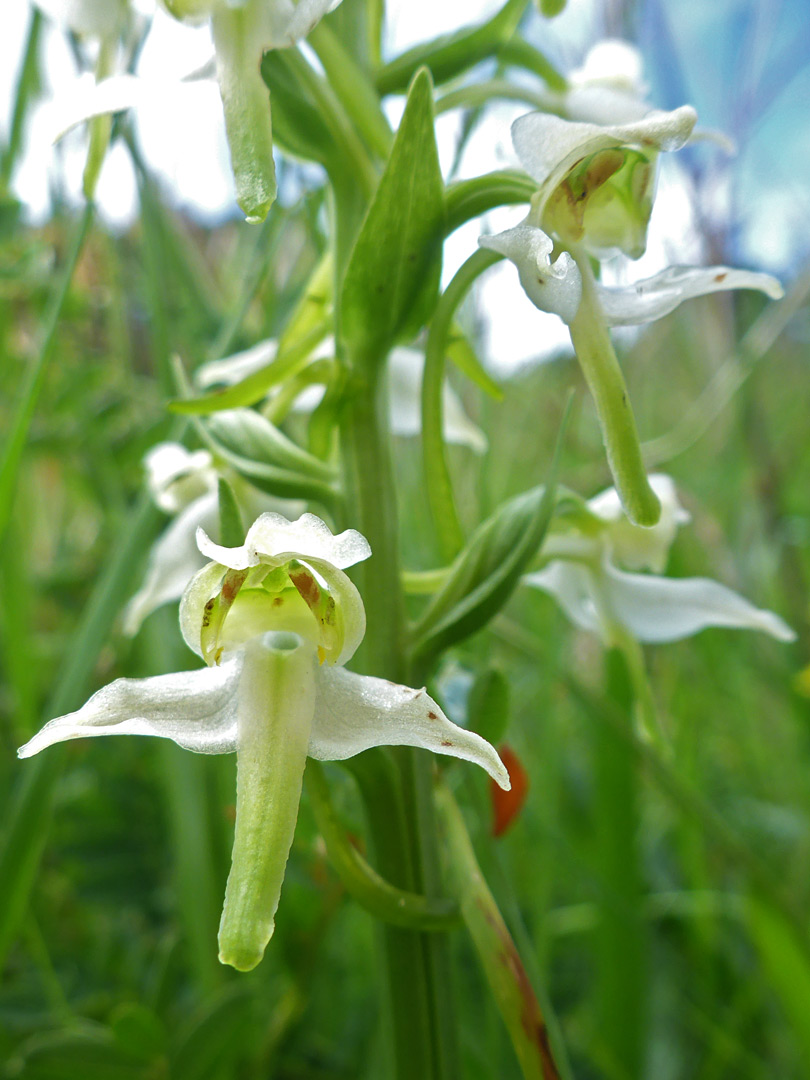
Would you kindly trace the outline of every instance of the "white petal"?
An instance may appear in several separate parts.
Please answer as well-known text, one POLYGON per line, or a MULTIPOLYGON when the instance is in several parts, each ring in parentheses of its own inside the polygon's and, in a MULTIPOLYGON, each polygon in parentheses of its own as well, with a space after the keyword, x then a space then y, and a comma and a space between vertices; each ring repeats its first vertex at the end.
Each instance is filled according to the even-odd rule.
POLYGON ((114 75, 97 83, 89 72, 70 83, 59 88, 58 96, 48 103, 48 124, 53 142, 57 141, 73 128, 88 120, 101 115, 118 112, 138 106, 160 91, 137 76, 129 74, 114 75))
POLYGON ((127 606, 124 616, 124 632, 134 636, 146 616, 165 603, 179 599, 195 574, 206 564, 196 545, 196 529, 201 526, 210 529, 215 528, 218 520, 218 496, 214 494, 204 496, 187 506, 168 527, 152 548, 143 585, 127 606))
POLYGON ((219 592, 225 572, 221 563, 210 562, 194 575, 182 595, 179 613, 180 629, 185 642, 192 651, 202 658, 201 635, 205 604, 219 592))
POLYGON ((505 791, 510 787, 508 773, 494 748, 482 738, 453 724, 424 689, 416 690, 380 679, 348 672, 343 668, 322 665, 316 673, 317 695, 309 755, 320 760, 343 760, 371 747, 383 745, 405 745, 419 747, 472 762, 484 768, 505 791))
POLYGON ((277 513, 264 513, 249 528, 244 545, 232 548, 214 544, 201 529, 198 533, 197 541, 201 552, 211 559, 232 569, 245 569, 263 563, 279 565, 293 558, 310 559, 321 559, 342 570, 371 556, 369 544, 358 531, 350 529, 334 536, 324 521, 309 512, 293 522, 277 513))
POLYGON ((597 633, 601 632, 601 624, 593 598, 592 572, 578 563, 559 560, 555 560, 542 570, 526 575, 523 580, 525 584, 543 590, 555 598, 571 621, 581 629, 597 633))
POLYGON ((206 450, 189 451, 179 443, 163 442, 153 447, 144 457, 148 488, 155 504, 167 513, 176 513, 203 495, 215 492, 217 488, 217 478, 211 454, 206 450))
POLYGON ((661 573, 665 567, 670 548, 674 540, 678 527, 690 520, 690 514, 681 506, 673 480, 664 474, 652 474, 648 479, 661 504, 661 515, 656 525, 648 528, 635 525, 627 518, 615 488, 610 488, 589 500, 587 504, 590 511, 610 525, 608 535, 613 559, 619 564, 633 570, 646 569, 661 573))
POLYGON ((552 265, 550 258, 554 242, 539 228, 525 222, 517 226, 495 235, 479 236, 478 245, 495 251, 511 260, 517 267, 521 284, 530 299, 540 310, 557 314, 568 324, 572 321, 579 307, 582 289, 581 275, 574 261, 567 252, 563 252, 552 265))
POLYGON ((342 0, 299 0, 292 16, 284 29, 283 39, 278 42, 278 46, 289 46, 304 38, 325 15, 336 8, 342 0))
POLYGON ((785 295, 781 283, 770 275, 718 266, 706 268, 670 267, 658 274, 629 286, 618 288, 597 286, 601 305, 610 326, 634 325, 653 321, 668 314, 687 299, 720 291, 739 289, 752 289, 762 291, 775 300, 785 295))
POLYGON ((793 631, 777 614, 757 608, 744 598, 718 582, 702 578, 673 579, 649 575, 625 573, 608 564, 605 568, 605 585, 614 614, 640 641, 653 643, 679 640, 692 635, 707 627, 722 627, 760 630, 782 641, 792 641, 796 637, 793 631))
POLYGON ((572 121, 602 125, 635 123, 649 114, 650 106, 632 93, 616 88, 591 85, 573 88, 562 97, 561 104, 567 118, 572 121))
POLYGON ((572 122, 545 113, 531 113, 518 118, 512 125, 512 137, 516 152, 525 170, 544 188, 548 184, 547 196, 553 191, 576 162, 600 150, 615 147, 638 147, 652 151, 677 149, 686 144, 698 117, 691 106, 683 106, 671 112, 652 111, 642 118, 626 124, 606 125, 572 122))
MULTIPOLYGON (((423 352, 415 349, 401 347, 393 349, 389 358, 389 415, 392 434, 404 437, 418 436, 421 431, 421 389, 425 360, 423 352)), ((446 381, 443 388, 443 433, 446 442, 467 446, 479 453, 485 452, 487 445, 486 435, 467 417, 459 398, 446 381)))
POLYGON ((84 737, 126 734, 164 737, 191 751, 210 754, 231 752, 236 749, 237 731, 237 691, 242 664, 242 655, 235 655, 219 666, 143 679, 119 679, 100 690, 79 710, 51 721, 25 745, 18 750, 18 757, 29 757, 56 743, 84 737))
POLYGON ((201 388, 206 388, 216 384, 231 385, 238 383, 250 375, 262 369, 272 362, 277 352, 277 340, 267 339, 247 349, 222 359, 203 364, 194 372, 194 382, 201 388))
POLYGON ((123 25, 126 15, 126 0, 36 0, 36 5, 50 17, 79 35, 86 35, 102 37, 116 34, 123 25))
POLYGON ((643 71, 643 60, 640 51, 633 45, 620 39, 608 38, 597 43, 589 50, 581 67, 571 71, 568 77, 569 84, 574 87, 594 86, 594 87, 619 89, 640 99, 647 91, 642 79, 643 71))

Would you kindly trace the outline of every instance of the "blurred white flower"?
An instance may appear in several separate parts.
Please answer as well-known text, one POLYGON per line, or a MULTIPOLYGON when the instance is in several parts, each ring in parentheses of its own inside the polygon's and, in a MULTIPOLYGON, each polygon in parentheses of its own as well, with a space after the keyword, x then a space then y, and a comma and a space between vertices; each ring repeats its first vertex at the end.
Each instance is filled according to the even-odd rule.
POLYGON ((795 634, 777 614, 757 608, 744 598, 718 582, 703 578, 674 579, 661 576, 677 527, 690 519, 679 503, 671 478, 658 474, 648 478, 663 507, 658 524, 649 529, 632 524, 623 512, 619 498, 612 488, 589 500, 586 507, 594 520, 586 526, 551 535, 541 552, 546 566, 526 576, 525 583, 551 594, 576 626, 598 634, 607 645, 618 644, 624 631, 640 642, 657 643, 674 641, 694 634, 709 626, 760 630, 782 641, 793 641, 795 634), (631 573, 619 567, 652 570, 658 573, 631 573))

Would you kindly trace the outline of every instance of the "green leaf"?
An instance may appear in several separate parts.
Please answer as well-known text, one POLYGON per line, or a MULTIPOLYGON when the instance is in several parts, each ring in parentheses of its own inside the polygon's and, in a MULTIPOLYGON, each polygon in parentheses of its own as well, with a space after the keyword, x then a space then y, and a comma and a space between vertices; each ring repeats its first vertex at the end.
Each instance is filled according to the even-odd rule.
POLYGON ((245 531, 237 501, 232 488, 225 478, 219 476, 218 483, 218 495, 220 528, 219 541, 222 545, 232 547, 240 546, 244 542, 245 531))
POLYGON ((315 101, 296 77, 292 57, 284 49, 273 49, 264 54, 261 64, 261 75, 272 95, 275 140, 294 156, 326 165, 334 158, 336 151, 334 138, 315 101))
POLYGON ((528 0, 507 0, 506 4, 489 21, 471 29, 467 28, 449 35, 445 35, 410 49, 382 68, 377 75, 377 88, 382 95, 402 92, 415 72, 422 66, 428 67, 435 82, 440 85, 497 52, 500 45, 509 39, 518 27, 527 6, 528 0))
POLYGON ((444 585, 431 602, 415 630, 414 662, 418 670, 428 668, 444 649, 478 631, 503 608, 543 542, 556 503, 556 480, 561 446, 570 413, 570 400, 561 427, 547 485, 530 490, 505 503, 489 518, 480 525, 454 562, 444 585))
POLYGON ((439 165, 434 129, 432 86, 429 74, 424 70, 415 77, 387 165, 358 236, 348 264, 342 290, 342 334, 351 354, 370 363, 384 355, 397 339, 413 334, 428 318, 438 293, 444 220, 443 183, 439 165))
POLYGON ((503 390, 484 368, 475 350, 464 333, 455 325, 451 330, 446 347, 446 356, 458 370, 490 397, 498 401, 503 400, 503 390))
POLYGON ((810 1026, 807 1021, 810 1016, 810 961, 806 940, 800 940, 794 928, 777 909, 763 900, 750 898, 747 907, 749 929, 769 981, 792 1027, 796 1043, 805 1061, 810 1061, 810 1026))
POLYGON ((254 404, 266 396, 271 389, 301 371, 310 361, 310 355, 327 333, 328 323, 324 321, 313 326, 299 339, 284 350, 280 348, 275 357, 267 366, 253 373, 235 385, 198 397, 189 397, 169 402, 168 407, 172 412, 187 415, 206 415, 254 404))
POLYGON ((215 440, 218 450, 227 450, 246 458, 324 481, 331 481, 336 477, 332 467, 301 448, 259 413, 249 409, 236 409, 212 415, 204 424, 208 434, 215 440))

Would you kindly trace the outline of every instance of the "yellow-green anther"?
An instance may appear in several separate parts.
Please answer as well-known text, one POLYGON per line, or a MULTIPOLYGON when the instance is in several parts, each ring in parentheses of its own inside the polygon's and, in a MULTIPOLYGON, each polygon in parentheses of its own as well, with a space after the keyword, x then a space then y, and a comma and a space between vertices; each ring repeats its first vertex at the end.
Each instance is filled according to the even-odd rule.
POLYGON ((555 234, 568 243, 576 244, 584 240, 590 250, 609 250, 618 248, 633 258, 641 257, 646 247, 646 233, 652 206, 652 190, 655 154, 615 147, 601 150, 585 157, 572 168, 545 204, 540 224, 544 231, 555 234))
POLYGON ((582 277, 582 296, 579 308, 569 327, 574 348, 595 403, 611 472, 622 503, 630 520, 639 525, 652 526, 659 522, 661 505, 647 478, 641 455, 638 433, 625 381, 611 342, 588 258, 584 252, 575 250, 574 255, 582 277))
POLYGON ((226 128, 236 186, 237 201, 248 222, 257 223, 263 221, 276 196, 276 181, 272 150, 272 131, 269 92, 260 75, 261 51, 257 46, 261 21, 261 7, 252 1, 236 8, 220 5, 212 13, 211 24, 216 54, 217 76, 224 109, 226 128))
POLYGON ((219 933, 219 960, 241 971, 252 970, 260 961, 274 929, 274 919, 296 823, 315 703, 314 656, 311 646, 301 645, 291 649, 268 647, 260 637, 245 646, 244 666, 239 685, 236 818, 234 845, 219 933))
POLYGON ((248 571, 230 570, 225 573, 219 593, 208 601, 204 608, 200 638, 200 644, 203 658, 209 666, 219 662, 221 652, 220 639, 225 619, 248 575, 248 571))

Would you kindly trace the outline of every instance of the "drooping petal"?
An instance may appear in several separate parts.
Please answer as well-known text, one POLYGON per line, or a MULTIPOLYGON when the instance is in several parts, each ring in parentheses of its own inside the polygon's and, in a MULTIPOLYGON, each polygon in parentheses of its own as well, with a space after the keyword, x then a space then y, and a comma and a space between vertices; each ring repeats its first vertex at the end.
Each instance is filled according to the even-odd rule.
POLYGON ((371 550, 365 538, 357 530, 350 529, 334 535, 324 521, 312 514, 306 513, 293 522, 277 513, 264 513, 250 526, 244 545, 230 548, 213 543, 203 531, 198 532, 198 547, 207 557, 229 568, 239 570, 265 563, 276 567, 294 558, 309 559, 321 559, 342 570, 369 557, 371 550))
POLYGON ((156 736, 171 739, 183 748, 200 753, 214 754, 231 752, 236 749, 237 737, 236 693, 242 667, 242 657, 238 654, 227 659, 221 666, 142 679, 119 679, 100 690, 79 710, 50 721, 31 740, 18 750, 19 758, 29 757, 56 743, 84 737, 127 734, 156 736))
POLYGON ((718 582, 703 578, 674 579, 650 575, 626 573, 607 563, 604 568, 606 589, 611 607, 618 620, 628 628, 639 641, 654 643, 680 640, 709 627, 721 627, 760 630, 781 641, 795 640, 795 632, 775 613, 757 608, 743 597, 718 582))
POLYGON ((179 614, 180 629, 185 642, 192 651, 202 658, 201 634, 205 623, 206 606, 211 599, 217 595, 221 587, 225 571, 222 565, 216 562, 209 562, 195 574, 187 586, 181 598, 179 614))
POLYGON ((539 228, 525 222, 498 234, 480 236, 478 242, 480 246, 498 252, 514 263, 518 270, 520 282, 531 301, 541 310, 559 315, 567 324, 572 321, 579 307, 582 291, 581 273, 569 253, 564 252, 552 263, 550 258, 553 248, 553 241, 539 228))
POLYGON ((588 509, 599 518, 609 524, 608 537, 614 561, 631 570, 646 569, 660 573, 665 568, 669 552, 679 526, 690 520, 690 515, 680 504, 675 486, 671 478, 664 474, 653 474, 648 477, 650 485, 661 503, 661 515, 657 524, 651 527, 641 527, 634 524, 627 518, 615 488, 610 488, 587 501, 588 509))
POLYGON ((52 141, 56 142, 77 126, 96 117, 138 107, 165 89, 132 74, 116 74, 96 82, 92 74, 84 73, 73 81, 60 87, 58 94, 48 105, 49 116, 48 121, 52 141))
POLYGON ((124 633, 134 635, 146 617, 163 604, 180 599, 192 578, 206 563, 196 544, 196 531, 198 527, 215 529, 218 519, 218 498, 216 494, 208 494, 192 502, 171 523, 152 548, 143 585, 130 601, 124 615, 124 633))
POLYGON ((617 147, 638 147, 650 152, 675 150, 683 146, 689 138, 698 117, 692 106, 682 106, 670 112, 653 111, 638 120, 625 124, 601 125, 568 121, 546 113, 531 113, 518 118, 512 125, 512 136, 515 150, 524 169, 550 194, 570 168, 580 160, 601 150, 617 147))
POLYGON ((455 757, 478 764, 506 791, 510 785, 508 773, 494 748, 478 735, 454 725, 424 689, 414 689, 373 677, 357 675, 342 668, 323 665, 316 673, 317 694, 309 755, 320 760, 343 760, 374 746, 387 745, 408 745, 455 757))
POLYGON ((245 972, 258 965, 274 929, 274 920, 296 824, 315 701, 314 676, 314 652, 309 645, 276 648, 277 640, 268 634, 267 639, 255 639, 246 646, 238 696, 238 734, 236 819, 233 852, 219 932, 219 960, 245 972))
POLYGON ((555 560, 541 570, 526 575, 522 580, 526 585, 543 590, 555 598, 565 613, 575 625, 584 630, 600 634, 602 626, 593 598, 592 571, 579 563, 559 560, 555 560))
POLYGON ((625 287, 597 287, 600 303, 610 326, 635 325, 654 321, 670 313, 687 299, 716 292, 740 289, 754 289, 765 293, 773 299, 780 299, 785 293, 779 281, 771 275, 719 266, 706 268, 670 267, 651 277, 625 287))

